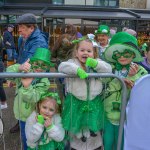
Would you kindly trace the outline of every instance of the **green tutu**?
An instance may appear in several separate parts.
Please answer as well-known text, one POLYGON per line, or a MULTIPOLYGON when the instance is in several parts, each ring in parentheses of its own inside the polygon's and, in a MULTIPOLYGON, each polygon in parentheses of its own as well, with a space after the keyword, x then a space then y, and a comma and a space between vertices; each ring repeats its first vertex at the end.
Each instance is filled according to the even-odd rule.
POLYGON ((52 141, 48 143, 43 145, 38 145, 38 148, 31 148, 29 146, 27 150, 38 150, 36 149, 41 150, 64 150, 64 143, 62 142, 58 142, 52 141))
POLYGON ((99 95, 95 98, 92 100, 88 101, 83 101, 78 99, 71 94, 68 94, 65 99, 63 109, 62 116, 62 120, 63 126, 65 130, 69 131, 74 134, 79 132, 83 129, 87 129, 87 128, 94 132, 96 132, 102 129, 103 129, 104 112, 103 105, 101 98, 99 95))

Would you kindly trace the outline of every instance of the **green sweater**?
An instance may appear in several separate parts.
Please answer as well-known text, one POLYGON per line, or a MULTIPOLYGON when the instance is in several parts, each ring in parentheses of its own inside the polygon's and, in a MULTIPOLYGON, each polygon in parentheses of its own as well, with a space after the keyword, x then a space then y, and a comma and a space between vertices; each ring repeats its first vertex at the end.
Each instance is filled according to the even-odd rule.
MULTIPOLYGON (((50 85, 48 78, 35 78, 31 84, 28 88, 24 88, 21 82, 21 78, 13 78, 12 81, 16 83, 16 91, 14 103, 14 113, 17 120, 26 121, 26 120, 33 111, 34 109, 35 111, 36 104, 39 100, 42 94, 48 90, 50 85)), ((18 67, 19 69, 19 64, 15 64, 7 68, 7 72, 19 72, 18 67)))

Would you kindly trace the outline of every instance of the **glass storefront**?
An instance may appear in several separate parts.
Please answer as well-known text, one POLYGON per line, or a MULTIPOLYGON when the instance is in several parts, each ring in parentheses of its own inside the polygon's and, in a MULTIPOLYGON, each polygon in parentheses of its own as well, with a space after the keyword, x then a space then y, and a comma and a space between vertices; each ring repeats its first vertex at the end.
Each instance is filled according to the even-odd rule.
MULTIPOLYGON (((142 20, 137 22, 136 20, 130 20, 126 19, 122 20, 118 19, 99 19, 95 20, 89 19, 91 20, 81 19, 63 18, 53 18, 47 17, 42 19, 40 16, 37 16, 39 28, 45 32, 49 33, 50 37, 49 44, 50 42, 50 47, 52 47, 57 39, 60 35, 60 34, 64 33, 65 25, 70 23, 75 25, 78 30, 78 31, 82 33, 82 35, 85 35, 89 33, 94 33, 97 28, 100 24, 104 24, 109 26, 110 28, 114 28, 118 31, 123 31, 121 30, 125 27, 133 29, 137 31, 138 31, 138 37, 139 45, 143 44, 145 42, 150 42, 150 21, 144 21, 142 20)), ((1 27, 0 26, 1 33, 3 32, 5 28, 8 23, 15 23, 15 21, 18 16, 12 15, 0 15, 0 19, 1 27)), ((18 35, 17 30, 17 26, 14 34, 16 39, 17 39, 18 35)))
POLYGON ((119 7, 119 0, 75 0, 77 1, 71 0, 31 0, 33 1, 29 0, 21 0, 23 1, 17 0, 0 0, 3 2, 11 4, 12 2, 12 4, 15 3, 21 3, 19 4, 23 3, 21 4, 26 3, 46 3, 54 5, 89 5, 93 6, 108 7, 119 7))
POLYGON ((94 33, 96 29, 97 29, 100 24, 104 24, 109 26, 110 28, 114 28, 118 31, 122 31, 122 30, 124 27, 131 28, 135 30, 136 25, 136 21, 132 20, 119 20, 115 19, 115 20, 110 19, 108 20, 109 19, 94 20, 76 19, 66 18, 67 19, 57 18, 44 18, 44 27, 43 29, 44 31, 49 33, 50 37, 50 42, 49 40, 50 46, 51 47, 52 47, 57 39, 60 35, 60 34, 64 33, 65 25, 70 23, 75 25, 78 31, 83 35, 85 35, 89 33, 94 33))
POLYGON ((94 5, 97 6, 104 6, 102 7, 106 6, 104 7, 109 6, 118 6, 119 5, 119 1, 117 0, 94 0, 94 5))

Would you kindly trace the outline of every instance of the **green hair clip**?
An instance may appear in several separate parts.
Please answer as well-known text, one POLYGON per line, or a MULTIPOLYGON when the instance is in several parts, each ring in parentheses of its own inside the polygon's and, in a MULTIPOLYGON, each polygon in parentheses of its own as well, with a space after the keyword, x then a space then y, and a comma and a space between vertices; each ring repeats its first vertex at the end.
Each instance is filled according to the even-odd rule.
POLYGON ((61 104, 61 101, 59 96, 58 93, 55 93, 47 92, 43 94, 42 94, 40 99, 42 100, 43 99, 47 97, 51 97, 55 99, 57 103, 57 104, 61 104))

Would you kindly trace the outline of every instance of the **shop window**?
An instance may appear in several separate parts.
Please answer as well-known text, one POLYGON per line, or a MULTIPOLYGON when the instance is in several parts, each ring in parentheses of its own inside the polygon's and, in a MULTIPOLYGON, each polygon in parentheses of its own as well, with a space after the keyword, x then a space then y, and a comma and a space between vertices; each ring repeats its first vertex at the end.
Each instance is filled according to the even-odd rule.
POLYGON ((150 32, 142 31, 140 32, 138 32, 138 43, 140 47, 143 43, 150 43, 150 32))
POLYGON ((52 4, 54 4, 59 5, 64 4, 64 0, 52 0, 52 4))
POLYGON ((50 0, 4 0, 6 4, 7 3, 15 3, 13 4, 18 3, 38 3, 36 4, 41 3, 50 3, 50 0))
POLYGON ((150 43, 150 21, 142 21, 144 20, 138 22, 138 30, 137 28, 138 32, 138 37, 137 35, 139 45, 142 45, 144 43, 150 43))
POLYGON ((94 0, 94 5, 97 6, 114 6, 114 7, 119 5, 119 0, 94 0))

